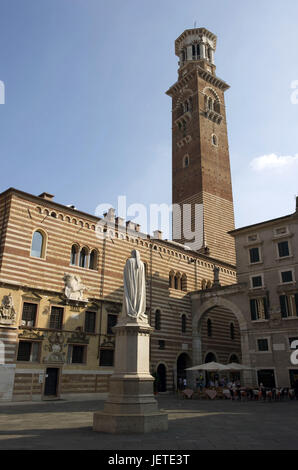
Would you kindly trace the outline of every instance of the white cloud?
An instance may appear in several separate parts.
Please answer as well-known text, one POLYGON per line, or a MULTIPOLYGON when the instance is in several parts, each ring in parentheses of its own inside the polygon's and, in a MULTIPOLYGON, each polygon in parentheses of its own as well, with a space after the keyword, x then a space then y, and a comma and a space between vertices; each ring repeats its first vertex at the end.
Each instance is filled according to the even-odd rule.
POLYGON ((298 167, 298 154, 291 156, 278 156, 275 154, 268 154, 255 158, 250 162, 250 166, 254 171, 259 172, 266 170, 270 170, 289 169, 297 165, 298 167))

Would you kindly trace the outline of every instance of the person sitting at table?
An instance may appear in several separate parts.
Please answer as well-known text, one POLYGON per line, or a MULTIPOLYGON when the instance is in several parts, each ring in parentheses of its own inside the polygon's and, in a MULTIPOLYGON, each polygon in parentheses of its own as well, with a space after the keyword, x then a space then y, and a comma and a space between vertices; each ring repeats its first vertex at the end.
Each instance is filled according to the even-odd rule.
POLYGON ((226 378, 224 377, 223 376, 220 380, 220 385, 221 387, 225 387, 226 385, 226 378))
POLYGON ((298 379, 296 379, 294 383, 294 389, 295 399, 298 400, 298 379))
POLYGON ((247 397, 251 400, 255 399, 254 398, 253 388, 252 390, 252 388, 248 388, 246 389, 247 397))
POLYGON ((263 384, 264 383, 260 383, 260 387, 259 388, 261 392, 263 400, 266 401, 266 389, 263 384))
POLYGON ((236 385, 235 392, 238 399, 241 400, 241 394, 240 385, 236 385))
POLYGON ((214 387, 215 385, 214 381, 211 379, 209 381, 209 387, 214 387))

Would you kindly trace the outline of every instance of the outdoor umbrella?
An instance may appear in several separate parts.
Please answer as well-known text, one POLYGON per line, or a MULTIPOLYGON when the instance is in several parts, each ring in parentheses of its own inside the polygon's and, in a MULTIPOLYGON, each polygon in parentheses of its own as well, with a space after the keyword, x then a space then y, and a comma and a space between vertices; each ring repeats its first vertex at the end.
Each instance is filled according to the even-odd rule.
POLYGON ((213 372, 217 372, 227 370, 229 370, 229 368, 225 365, 215 362, 209 362, 211 363, 207 363, 191 367, 192 368, 187 368, 186 370, 194 371, 196 370, 213 372))
POLYGON ((230 370, 231 371, 238 371, 251 370, 252 368, 248 366, 242 365, 244 364, 234 363, 233 362, 231 363, 226 365, 226 368, 230 370))

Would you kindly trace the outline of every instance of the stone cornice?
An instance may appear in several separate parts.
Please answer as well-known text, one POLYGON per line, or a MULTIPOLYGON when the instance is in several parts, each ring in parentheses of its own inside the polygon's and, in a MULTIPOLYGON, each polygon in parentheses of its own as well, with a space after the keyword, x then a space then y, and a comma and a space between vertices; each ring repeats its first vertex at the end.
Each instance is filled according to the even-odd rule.
POLYGON ((192 79, 196 76, 200 76, 202 78, 207 82, 223 91, 225 91, 231 87, 228 84, 216 76, 213 75, 202 68, 202 67, 198 66, 195 70, 192 70, 180 79, 166 91, 167 95, 172 97, 179 93, 181 89, 185 87, 191 79, 192 79))
POLYGON ((217 296, 224 296, 228 294, 237 294, 241 293, 246 292, 247 286, 245 283, 236 283, 238 284, 233 284, 225 286, 198 291, 197 291, 190 293, 192 300, 201 299, 207 300, 205 299, 210 298, 217 296))

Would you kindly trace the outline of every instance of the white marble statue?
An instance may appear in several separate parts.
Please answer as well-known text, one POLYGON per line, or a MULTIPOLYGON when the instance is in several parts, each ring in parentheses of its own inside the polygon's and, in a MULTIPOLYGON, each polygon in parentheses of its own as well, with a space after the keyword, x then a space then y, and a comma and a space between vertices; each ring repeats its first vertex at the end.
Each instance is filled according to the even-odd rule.
POLYGON ((85 286, 83 285, 81 281, 80 276, 76 275, 70 274, 65 273, 63 278, 65 285, 65 295, 68 299, 73 300, 85 300, 87 299, 83 299, 83 291, 86 290, 85 286))
POLYGON ((124 269, 124 291, 122 311, 122 317, 129 317, 138 320, 148 321, 147 315, 145 314, 146 308, 146 291, 145 270, 144 265, 140 258, 140 254, 138 250, 133 250, 131 253, 131 257, 127 260, 124 269))

